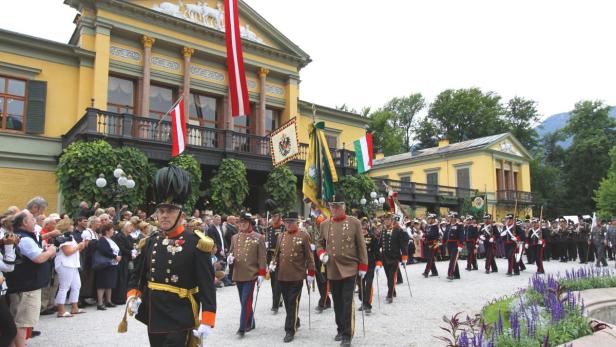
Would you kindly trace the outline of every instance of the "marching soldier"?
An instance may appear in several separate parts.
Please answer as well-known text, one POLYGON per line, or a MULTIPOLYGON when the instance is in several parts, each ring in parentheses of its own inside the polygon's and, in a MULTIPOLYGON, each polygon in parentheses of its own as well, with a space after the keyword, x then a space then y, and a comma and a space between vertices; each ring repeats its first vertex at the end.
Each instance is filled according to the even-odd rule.
POLYGON ((572 220, 570 220, 569 219, 567 228, 568 234, 567 243, 566 241, 567 246, 567 250, 568 260, 575 261, 577 258, 577 245, 576 241, 578 233, 578 229, 577 228, 572 220))
POLYGON ((233 235, 230 244, 229 255, 227 259, 229 264, 234 264, 232 279, 236 283, 240 299, 241 307, 240 324, 237 333, 241 339, 245 333, 255 328, 255 323, 253 315, 253 295, 255 283, 260 287, 266 274, 266 255, 264 237, 255 231, 253 222, 252 215, 248 213, 243 213, 240 217, 239 224, 239 233, 233 235))
POLYGON ((603 266, 607 266, 607 264, 605 248, 608 243, 608 241, 606 237, 607 231, 605 227, 600 225, 593 225, 591 231, 591 239, 596 251, 596 266, 598 267, 603 266))
MULTIPOLYGON (((273 258, 277 245, 277 237, 286 230, 281 220, 279 212, 275 211, 272 215, 272 223, 267 229, 265 235, 265 244, 267 252, 267 264, 272 264, 273 258)), ((271 311, 277 313, 281 303, 281 290, 278 284, 277 275, 276 271, 272 270, 270 265, 270 276, 272 295, 273 301, 271 311)))
POLYGON ((366 275, 368 268, 368 258, 365 241, 362 234, 360 221, 354 217, 346 215, 344 197, 338 193, 330 204, 333 217, 321 223, 320 230, 320 239, 317 245, 317 253, 319 258, 327 267, 327 277, 331 286, 337 329, 336 341, 340 341, 342 346, 350 346, 354 331, 354 289, 356 285, 356 276, 358 275, 362 278, 366 275))
POLYGON ((389 212, 384 215, 384 220, 385 228, 382 232, 381 236, 382 254, 385 273, 387 278, 388 290, 386 301, 388 303, 392 303, 395 295, 395 286, 398 282, 397 277, 399 265, 401 261, 406 262, 408 259, 406 233, 395 224, 392 222, 393 216, 389 212))
POLYGON ((544 256, 543 260, 549 262, 552 257, 553 243, 552 229, 550 227, 549 221, 545 220, 541 220, 541 230, 543 242, 544 256))
POLYGON ((450 258, 449 261, 448 274, 447 279, 449 280, 460 279, 459 267, 457 262, 459 254, 462 250, 463 246, 464 235, 463 226, 458 217, 457 212, 450 212, 449 217, 450 218, 445 237, 447 246, 447 250, 450 258))
POLYGON ((533 259, 537 266, 537 273, 544 274, 543 261, 543 252, 545 245, 543 239, 541 226, 538 218, 533 218, 531 221, 531 227, 527 230, 529 230, 529 234, 526 242, 526 246, 527 250, 531 255, 530 257, 533 259))
MULTIPOLYGON (((130 278, 126 312, 132 315, 136 314, 137 319, 147 325, 150 346, 196 346, 208 336, 215 324, 216 300, 214 281, 214 271, 211 261, 211 252, 214 246, 214 241, 199 231, 189 232, 183 228, 185 216, 181 209, 190 194, 190 179, 187 172, 174 166, 159 169, 155 177, 155 193, 157 202, 158 231, 140 241, 138 255, 134 262, 135 269, 130 278), (199 318, 199 304, 202 312, 199 318)), ((126 331, 124 319, 118 331, 126 331)))
POLYGON ((322 313, 326 309, 331 308, 331 299, 329 293, 329 284, 327 280, 326 269, 325 265, 321 263, 320 259, 317 256, 316 245, 320 239, 320 225, 324 218, 321 216, 314 218, 314 224, 308 229, 311 237, 311 247, 313 250, 313 256, 315 263, 315 267, 316 271, 315 276, 315 280, 320 296, 316 310, 317 313, 322 313))
POLYGON ((477 244, 478 236, 478 230, 477 226, 473 224, 474 217, 469 215, 465 220, 465 224, 463 228, 465 238, 464 238, 467 251, 467 263, 466 270, 469 271, 474 270, 478 270, 476 255, 477 244))
POLYGON ((485 271, 487 275, 491 272, 498 272, 497 264, 495 260, 496 254, 496 241, 499 236, 497 227, 492 224, 492 216, 489 214, 485 214, 483 218, 484 220, 484 224, 481 228, 479 233, 480 237, 480 242, 483 242, 486 254, 485 271))
POLYGON ((366 275, 362 280, 363 293, 358 293, 360 299, 363 303, 359 310, 363 309, 366 314, 370 314, 372 309, 373 287, 373 282, 376 268, 378 272, 382 268, 382 264, 380 250, 380 241, 375 235, 373 231, 369 226, 367 220, 362 220, 362 231, 366 246, 368 257, 368 270, 366 275))
POLYGON ((616 245, 616 216, 611 217, 611 223, 607 228, 607 244, 608 242, 607 248, 609 248, 612 252, 612 256, 611 260, 614 260, 614 253, 616 245))
POLYGON ((590 225, 591 221, 584 219, 580 216, 580 220, 578 228, 579 231, 577 241, 576 239, 577 247, 577 251, 579 255, 581 265, 582 264, 586 264, 588 261, 589 246, 587 241, 589 240, 590 229, 590 225))
POLYGON ((503 238, 505 245, 505 250, 506 256, 508 260, 508 267, 507 276, 518 275, 520 274, 519 262, 515 260, 516 253, 518 249, 518 243, 522 241, 522 235, 523 231, 518 227, 515 221, 513 214, 506 214, 506 220, 505 225, 503 229, 500 234, 501 238, 503 238))
POLYGON ((278 246, 273 257, 273 263, 271 267, 277 272, 278 280, 284 303, 286 313, 284 342, 291 342, 294 338, 296 332, 300 325, 300 320, 298 316, 299 303, 304 279, 306 279, 309 291, 314 279, 315 273, 315 269, 312 251, 310 245, 310 236, 306 233, 299 230, 298 217, 297 212, 290 212, 284 217, 285 231, 277 236, 278 246))
MULTIPOLYGON (((527 235, 526 230, 521 220, 517 218, 516 223, 519 231, 520 229, 520 235, 519 233, 520 238, 518 242, 518 253, 520 252, 520 248, 522 253, 524 252, 527 235)), ((526 269, 522 256, 521 255, 518 261, 518 267, 521 271, 525 271, 526 269)))
POLYGON ((427 263, 423 275, 426 279, 430 271, 432 276, 438 276, 438 271, 435 264, 435 256, 439 246, 439 242, 441 238, 439 227, 436 221, 436 214, 430 213, 427 215, 428 223, 425 234, 426 240, 425 242, 426 246, 426 250, 427 263))

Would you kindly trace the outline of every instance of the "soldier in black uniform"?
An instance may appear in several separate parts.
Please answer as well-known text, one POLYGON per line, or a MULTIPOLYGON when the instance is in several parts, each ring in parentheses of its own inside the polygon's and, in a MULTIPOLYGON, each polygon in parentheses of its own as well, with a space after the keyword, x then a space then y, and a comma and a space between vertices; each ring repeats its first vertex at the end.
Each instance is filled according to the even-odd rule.
MULTIPOLYGON (((516 224, 520 233, 519 247, 522 248, 522 253, 524 252, 524 248, 527 237, 527 233, 526 230, 528 230, 524 227, 524 223, 520 219, 516 219, 516 224)), ((522 256, 521 255, 518 261, 518 267, 521 271, 525 271, 526 269, 522 256)))
POLYGON ((479 234, 477 226, 473 222, 474 217, 470 215, 466 217, 465 222, 463 229, 465 237, 464 240, 467 251, 467 261, 466 270, 469 271, 474 270, 478 270, 477 257, 476 251, 477 247, 477 242, 479 234))
POLYGON ((549 222, 546 220, 541 220, 541 230, 543 239, 544 249, 544 254, 543 261, 547 261, 549 262, 552 256, 553 242, 552 230, 549 226, 549 222))
MULTIPOLYGON (((364 290, 363 297, 363 305, 359 307, 359 311, 363 309, 366 314, 370 314, 372 309, 373 287, 373 282, 375 273, 375 269, 378 265, 382 269, 382 264, 380 250, 380 242, 369 225, 368 220, 364 219, 362 222, 362 230, 367 249, 368 259, 368 270, 365 277, 361 278, 362 284, 361 288, 364 290)), ((358 293, 359 299, 362 300, 362 293, 358 293)))
POLYGON ((398 271, 399 263, 402 261, 406 262, 408 258, 406 237, 404 237, 405 233, 402 229, 393 225, 392 216, 389 212, 384 215, 384 221, 385 227, 381 234, 382 255, 385 273, 387 278, 388 290, 386 301, 388 303, 392 303, 395 290, 396 279, 398 271))
POLYGON ((569 220, 567 229, 569 234, 569 236, 567 240, 567 248, 568 260, 573 261, 577 260, 577 246, 578 230, 575 224, 572 220, 569 220))
POLYGON ((537 273, 542 274, 544 273, 543 262, 543 252, 545 245, 543 239, 541 226, 538 218, 533 218, 531 221, 531 225, 528 231, 528 235, 526 243, 527 252, 530 254, 530 258, 534 259, 537 266, 537 273))
POLYGON ((456 212, 450 212, 449 216, 450 220, 446 232, 445 237, 448 253, 450 258, 449 261, 448 274, 447 279, 451 280, 460 279, 459 267, 457 262, 459 254, 463 247, 464 233, 462 224, 460 221, 456 212))
POLYGON ((578 228, 578 233, 576 241, 577 247, 577 251, 579 255, 581 265, 582 264, 586 264, 588 261, 588 242, 590 234, 590 223, 586 220, 585 220, 580 216, 578 228))
POLYGON ((183 225, 185 216, 181 209, 190 194, 190 179, 188 173, 182 169, 171 166, 158 170, 155 179, 155 190, 156 198, 159 203, 157 211, 159 231, 140 241, 138 256, 135 260, 135 269, 130 278, 127 305, 127 312, 132 315, 136 314, 137 319, 147 325, 150 346, 196 346, 209 335, 215 323, 216 297, 214 282, 214 271, 211 261, 211 252, 215 242, 200 231, 188 232, 183 225), (199 317, 200 305, 202 313, 199 317))
POLYGON ((518 251, 519 244, 522 240, 522 236, 523 232, 516 223, 513 214, 507 214, 505 224, 500 234, 501 238, 504 240, 505 246, 505 250, 506 256, 508 260, 508 265, 507 276, 518 275, 520 274, 519 262, 515 258, 518 251))
POLYGON ((498 272, 497 264, 495 260, 496 254, 496 242, 500 235, 499 235, 497 227, 492 224, 492 216, 489 214, 485 214, 483 218, 484 220, 484 224, 480 229, 479 234, 480 242, 483 242, 486 254, 485 271, 487 275, 491 272, 498 272))
POLYGON ((427 261, 423 276, 427 278, 430 271, 432 276, 438 276, 438 271, 435 264, 435 255, 438 249, 441 236, 439 232, 439 226, 436 220, 437 215, 429 212, 427 219, 428 225, 426 226, 425 239, 426 237, 425 245, 426 249, 425 249, 427 261))
MULTIPOLYGON (((282 223, 280 213, 275 210, 272 215, 272 222, 265 231, 265 244, 267 252, 267 264, 272 265, 273 256, 277 247, 277 241, 278 235, 284 232, 285 230, 284 224, 282 223)), ((281 299, 281 290, 277 278, 277 271, 269 271, 270 276, 272 295, 273 300, 271 310, 272 312, 277 313, 279 308, 282 304, 281 299)))

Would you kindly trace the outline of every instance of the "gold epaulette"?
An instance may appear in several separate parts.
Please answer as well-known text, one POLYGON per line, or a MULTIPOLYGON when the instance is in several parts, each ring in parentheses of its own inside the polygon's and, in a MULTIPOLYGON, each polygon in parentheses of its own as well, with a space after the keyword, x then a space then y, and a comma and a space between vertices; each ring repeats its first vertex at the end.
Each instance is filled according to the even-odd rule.
POLYGON ((198 249, 203 252, 210 253, 212 250, 215 244, 213 239, 207 236, 202 232, 197 230, 193 231, 199 238, 198 244, 197 245, 197 249, 198 249))

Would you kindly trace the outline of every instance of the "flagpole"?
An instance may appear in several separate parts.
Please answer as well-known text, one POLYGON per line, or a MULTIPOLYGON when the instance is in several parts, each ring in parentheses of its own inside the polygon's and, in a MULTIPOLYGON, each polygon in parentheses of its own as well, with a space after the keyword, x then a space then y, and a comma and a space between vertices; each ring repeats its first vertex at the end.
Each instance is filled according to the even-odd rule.
POLYGON ((171 111, 175 109, 175 108, 180 102, 183 98, 183 94, 172 106, 160 119, 157 123, 154 129, 157 129, 164 119, 171 111))

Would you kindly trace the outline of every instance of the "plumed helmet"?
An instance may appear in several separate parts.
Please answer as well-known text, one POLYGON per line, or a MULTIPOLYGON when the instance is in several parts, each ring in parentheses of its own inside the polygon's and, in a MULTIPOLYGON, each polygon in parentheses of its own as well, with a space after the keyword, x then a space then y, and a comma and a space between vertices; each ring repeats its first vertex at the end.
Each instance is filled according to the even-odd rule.
POLYGON ((188 172, 176 166, 170 166, 159 169, 155 175, 154 186, 155 199, 159 207, 164 206, 169 206, 181 209, 190 196, 191 190, 190 178, 188 172))

